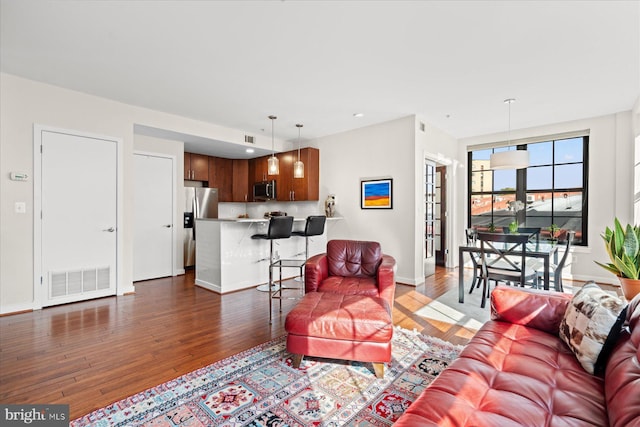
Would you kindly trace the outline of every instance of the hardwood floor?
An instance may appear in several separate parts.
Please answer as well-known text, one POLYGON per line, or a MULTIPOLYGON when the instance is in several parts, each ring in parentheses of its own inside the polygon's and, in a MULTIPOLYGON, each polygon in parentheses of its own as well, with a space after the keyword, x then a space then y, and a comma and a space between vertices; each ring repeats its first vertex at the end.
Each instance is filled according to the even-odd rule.
MULTIPOLYGON (((0 403, 22 404, 27 403, 70 404, 70 417, 74 419, 116 401, 285 334, 283 320, 295 301, 284 299, 282 315, 274 308, 273 325, 268 324, 268 294, 251 289, 221 296, 194 285, 193 271, 185 275, 136 283, 136 294, 119 297, 111 297, 48 308, 32 312, 0 317, 0 403)), ((424 319, 414 314, 416 310, 457 285, 457 271, 439 267, 435 276, 428 278, 425 285, 418 287, 397 285, 393 317, 394 324, 463 345, 474 333, 459 327, 424 319)))

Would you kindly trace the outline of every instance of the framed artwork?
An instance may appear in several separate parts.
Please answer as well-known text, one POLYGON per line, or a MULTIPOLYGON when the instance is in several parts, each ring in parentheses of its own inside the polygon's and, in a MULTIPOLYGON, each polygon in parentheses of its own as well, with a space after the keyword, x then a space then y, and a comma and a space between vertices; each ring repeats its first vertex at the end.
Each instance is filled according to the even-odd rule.
POLYGON ((392 209, 392 179, 378 179, 376 180, 361 180, 361 209, 392 209))

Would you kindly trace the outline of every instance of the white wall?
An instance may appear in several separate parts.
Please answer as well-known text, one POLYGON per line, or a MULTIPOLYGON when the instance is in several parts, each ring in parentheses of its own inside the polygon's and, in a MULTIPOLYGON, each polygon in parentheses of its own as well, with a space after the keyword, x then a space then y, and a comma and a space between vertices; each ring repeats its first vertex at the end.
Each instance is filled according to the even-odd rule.
MULTIPOLYGON (((446 190, 447 224, 446 237, 441 246, 450 250, 445 257, 446 266, 452 266, 457 253, 456 235, 457 231, 455 226, 458 213, 455 205, 456 195, 459 189, 457 184, 460 173, 464 174, 457 159, 458 155, 458 144, 456 139, 442 131, 428 124, 423 120, 416 118, 415 126, 416 132, 415 157, 416 182, 415 195, 415 211, 420 213, 416 216, 415 229, 415 252, 423 257, 425 248, 424 235, 424 221, 425 215, 423 170, 426 157, 435 162, 439 166, 446 166, 446 174, 447 186, 446 190), (420 123, 424 123, 425 131, 420 131, 420 123)), ((423 263, 416 261, 416 277, 424 276, 423 263)))
POLYGON ((314 140, 313 144, 320 149, 320 172, 321 180, 320 197, 323 201, 328 194, 335 194, 337 215, 344 217, 329 230, 328 239, 350 239, 380 241, 384 253, 394 256, 397 262, 397 281, 408 284, 418 284, 424 282, 422 253, 424 221, 423 190, 422 186, 424 157, 425 152, 434 153, 446 153, 442 157, 454 157, 457 150, 454 139, 429 126, 424 134, 416 130, 419 123, 414 115, 314 140), (378 178, 393 178, 393 209, 360 209, 360 180, 378 178))
MULTIPOLYGON (((132 290, 133 200, 133 175, 134 123, 202 137, 244 144, 244 132, 182 117, 137 107, 25 79, 0 72, 0 304, 0 313, 32 309, 34 300, 33 287, 33 179, 26 182, 9 181, 10 171, 26 172, 33 178, 33 126, 36 124, 121 138, 123 142, 123 164, 118 166, 123 170, 125 190, 121 200, 124 212, 124 223, 118 228, 124 241, 123 265, 118 266, 123 278, 118 288, 124 291, 132 290), (14 214, 14 202, 27 202, 27 214, 14 214)), ((270 138, 257 136, 256 145, 270 150, 271 144, 270 138)), ((276 140, 276 150, 290 149, 289 144, 276 140)))
MULTIPOLYGON (((617 283, 616 278, 594 263, 594 259, 603 262, 608 260, 600 235, 607 226, 611 226, 616 216, 622 221, 633 221, 633 151, 634 137, 631 111, 610 115, 554 124, 538 127, 511 131, 511 140, 516 141, 523 138, 542 136, 587 129, 590 131, 589 158, 588 247, 575 247, 569 268, 569 276, 579 280, 587 280, 592 279, 600 282, 617 283)), ((459 160, 466 165, 466 147, 474 145, 507 140, 507 133, 499 133, 460 140, 459 160)), ((466 226, 467 198, 466 179, 461 185, 464 190, 459 192, 455 207, 461 215, 457 220, 457 229, 461 230, 466 226)))

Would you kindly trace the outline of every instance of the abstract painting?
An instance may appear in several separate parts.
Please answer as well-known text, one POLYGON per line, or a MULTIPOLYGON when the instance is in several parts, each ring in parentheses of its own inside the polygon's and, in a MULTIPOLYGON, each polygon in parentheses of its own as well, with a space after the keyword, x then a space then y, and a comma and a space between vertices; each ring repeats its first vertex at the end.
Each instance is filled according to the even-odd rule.
POLYGON ((361 180, 361 209, 392 209, 392 179, 379 179, 375 180, 361 180))

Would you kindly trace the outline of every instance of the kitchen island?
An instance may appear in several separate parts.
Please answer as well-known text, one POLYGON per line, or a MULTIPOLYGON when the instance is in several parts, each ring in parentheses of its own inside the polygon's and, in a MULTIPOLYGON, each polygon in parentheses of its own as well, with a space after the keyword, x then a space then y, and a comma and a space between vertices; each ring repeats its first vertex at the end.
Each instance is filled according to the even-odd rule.
MULTIPOLYGON (((267 234, 269 219, 236 218, 238 219, 196 219, 196 230, 197 228, 195 279, 197 285, 221 294, 251 287, 268 282, 270 241, 250 238, 255 234, 267 234)), ((305 237, 293 236, 287 239, 274 240, 274 257, 305 260, 305 237)), ((310 237, 309 256, 325 252, 327 239, 326 235, 330 222, 341 218, 327 218, 324 235, 310 237)), ((306 218, 294 218, 294 230, 304 230, 306 218)), ((298 274, 299 269, 283 269, 283 277, 293 277, 298 274)))

